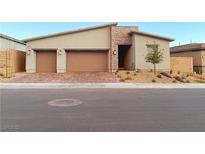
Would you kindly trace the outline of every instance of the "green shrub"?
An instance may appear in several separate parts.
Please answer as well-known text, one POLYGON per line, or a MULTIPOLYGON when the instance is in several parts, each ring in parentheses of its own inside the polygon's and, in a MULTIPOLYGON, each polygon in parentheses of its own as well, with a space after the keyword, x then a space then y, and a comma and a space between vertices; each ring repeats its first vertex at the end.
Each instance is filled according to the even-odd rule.
POLYGON ((136 76, 138 74, 135 73, 132 75, 136 76))
POLYGON ((121 76, 119 75, 117 75, 117 78, 121 78, 121 76))
POLYGON ((129 70, 128 72, 127 70, 126 74, 130 74, 129 70))
POLYGON ((155 83, 157 81, 154 79, 152 79, 152 82, 155 83))
POLYGON ((178 71, 177 70, 177 74, 180 74, 182 72, 178 71))
POLYGON ((195 80, 199 83, 205 83, 205 80, 195 80))
POLYGON ((119 81, 121 82, 125 82, 125 80, 121 78, 119 81))
POLYGON ((170 74, 173 74, 173 70, 170 70, 170 74))
POLYGON ((186 77, 183 73, 181 76, 182 81, 183 80, 187 79, 186 78, 186 77))
POLYGON ((176 80, 171 81, 174 83, 176 83, 176 80))

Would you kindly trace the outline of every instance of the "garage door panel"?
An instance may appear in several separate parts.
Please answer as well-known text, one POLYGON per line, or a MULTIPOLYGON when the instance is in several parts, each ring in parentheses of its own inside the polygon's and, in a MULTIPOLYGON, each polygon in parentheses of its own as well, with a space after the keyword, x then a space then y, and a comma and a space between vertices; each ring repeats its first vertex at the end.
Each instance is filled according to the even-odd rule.
POLYGON ((56 73, 56 51, 37 51, 36 54, 36 72, 39 73, 56 73))
POLYGON ((67 71, 74 72, 103 72, 107 71, 107 64, 108 52, 106 51, 69 51, 67 54, 67 71))

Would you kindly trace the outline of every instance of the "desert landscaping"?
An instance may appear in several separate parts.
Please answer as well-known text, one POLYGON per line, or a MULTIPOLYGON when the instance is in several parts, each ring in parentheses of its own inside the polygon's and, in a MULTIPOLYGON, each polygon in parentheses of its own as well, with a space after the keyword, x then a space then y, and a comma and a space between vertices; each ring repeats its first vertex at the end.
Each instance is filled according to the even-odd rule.
POLYGON ((114 73, 116 77, 119 82, 140 83, 205 83, 205 75, 201 75, 194 73, 182 73, 178 71, 179 72, 173 72, 172 70, 169 72, 158 72, 155 74, 154 75, 153 70, 147 71, 140 71, 142 70, 134 71, 129 71, 119 70, 114 73))

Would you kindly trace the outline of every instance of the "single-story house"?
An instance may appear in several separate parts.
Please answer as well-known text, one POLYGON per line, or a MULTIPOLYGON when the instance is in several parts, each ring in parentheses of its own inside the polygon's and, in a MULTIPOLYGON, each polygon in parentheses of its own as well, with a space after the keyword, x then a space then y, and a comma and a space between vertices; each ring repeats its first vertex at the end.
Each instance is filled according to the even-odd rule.
POLYGON ((193 70, 198 73, 205 73, 205 43, 193 43, 189 44, 181 45, 173 47, 170 49, 171 55, 171 57, 192 57, 193 59, 193 70))
POLYGON ((153 65, 145 61, 145 57, 148 51, 153 45, 157 45, 163 51, 164 59, 162 63, 158 64, 158 69, 165 70, 170 70, 170 55, 169 42, 173 41, 174 39, 166 37, 143 32, 139 31, 139 28, 134 26, 117 26, 117 23, 109 23, 111 24, 100 25, 92 27, 69 31, 48 35, 31 38, 23 40, 28 46, 27 50, 26 61, 26 71, 32 73, 37 72, 42 73, 47 72, 51 73, 80 72, 86 71, 91 72, 102 71, 111 72, 120 69, 134 70, 139 69, 152 69, 153 65))
POLYGON ((13 72, 23 72, 25 71, 26 55, 26 46, 25 42, 21 41, 6 35, 0 34, 0 71, 1 73, 7 71, 6 69, 8 69, 13 72))

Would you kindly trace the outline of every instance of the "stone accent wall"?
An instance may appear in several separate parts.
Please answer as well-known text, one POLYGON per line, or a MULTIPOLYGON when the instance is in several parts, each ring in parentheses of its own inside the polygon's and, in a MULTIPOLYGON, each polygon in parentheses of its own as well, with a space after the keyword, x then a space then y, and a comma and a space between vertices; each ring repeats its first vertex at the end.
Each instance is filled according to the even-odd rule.
POLYGON ((118 70, 118 45, 131 45, 132 43, 132 39, 130 35, 129 36, 129 32, 134 31, 138 31, 138 27, 128 27, 116 26, 112 26, 111 29, 111 53, 112 57, 111 55, 112 67, 112 71, 118 70), (116 54, 114 54, 112 53, 116 52, 116 54))
POLYGON ((171 70, 175 72, 179 72, 178 71, 185 73, 192 73, 193 71, 193 58, 191 57, 171 57, 171 70))

